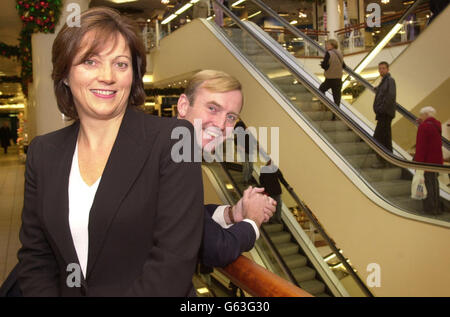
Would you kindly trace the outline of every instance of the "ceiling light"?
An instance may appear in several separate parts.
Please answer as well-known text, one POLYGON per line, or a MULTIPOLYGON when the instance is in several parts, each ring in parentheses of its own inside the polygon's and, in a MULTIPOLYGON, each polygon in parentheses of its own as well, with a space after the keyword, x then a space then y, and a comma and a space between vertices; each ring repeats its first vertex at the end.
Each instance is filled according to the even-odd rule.
POLYGON ((292 25, 294 25, 298 23, 298 21, 296 20, 294 20, 289 23, 292 25))
POLYGON ((175 14, 171 14, 171 15, 160 23, 163 25, 168 23, 177 17, 177 15, 175 14))
POLYGON ((233 185, 229 184, 226 184, 226 188, 229 190, 232 190, 234 188, 233 185))
MULTIPOLYGON (((402 29, 403 25, 398 23, 388 32, 388 33, 375 47, 364 59, 359 66, 358 65, 354 71, 355 73, 360 74, 362 71, 375 57, 396 34, 402 29)), ((342 90, 346 88, 349 83, 348 79, 343 83, 342 88, 342 90)))
POLYGON ((170 3, 170 0, 161 0, 161 3, 166 5, 170 3))
POLYGON ((244 2, 246 0, 239 0, 235 2, 232 4, 232 7, 234 7, 244 2))
POLYGON ((192 3, 188 3, 186 4, 174 13, 177 15, 179 15, 187 10, 194 5, 192 3))
POLYGON ((261 11, 259 11, 249 16, 248 16, 247 20, 248 19, 252 18, 260 14, 261 13, 263 12, 261 11))
POLYGON ((198 294, 205 294, 209 292, 209 290, 205 287, 201 288, 200 288, 196 290, 198 294))
POLYGON ((111 0, 111 2, 118 4, 126 3, 131 2, 135 2, 138 0, 111 0))
POLYGON ((149 83, 153 82, 153 75, 144 75, 143 80, 144 83, 149 83))
POLYGON ((389 0, 381 0, 381 3, 386 4, 387 4, 391 1, 389 0))

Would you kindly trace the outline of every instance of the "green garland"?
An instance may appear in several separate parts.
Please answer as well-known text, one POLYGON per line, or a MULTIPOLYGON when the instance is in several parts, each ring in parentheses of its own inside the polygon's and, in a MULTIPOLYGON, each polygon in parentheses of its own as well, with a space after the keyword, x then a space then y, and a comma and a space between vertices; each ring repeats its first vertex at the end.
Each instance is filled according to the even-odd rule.
POLYGON ((16 0, 16 8, 23 23, 23 29, 30 33, 44 32, 45 33, 54 33, 55 26, 59 19, 61 12, 61 0, 16 0))
POLYGON ((21 82, 21 78, 18 76, 1 76, 0 79, 0 84, 5 83, 19 83, 21 82))
POLYGON ((18 58, 20 54, 19 48, 17 46, 13 46, 5 44, 6 43, 0 43, 0 55, 9 58, 18 58))

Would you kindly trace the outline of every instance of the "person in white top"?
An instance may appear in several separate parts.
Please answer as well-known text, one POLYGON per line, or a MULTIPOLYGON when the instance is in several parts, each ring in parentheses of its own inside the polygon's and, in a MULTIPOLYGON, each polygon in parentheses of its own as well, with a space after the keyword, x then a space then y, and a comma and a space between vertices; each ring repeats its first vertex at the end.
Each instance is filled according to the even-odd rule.
MULTIPOLYGON (((180 126, 194 132, 192 124, 185 120, 157 118, 134 109, 145 101, 142 78, 145 72, 146 56, 142 40, 132 22, 112 9, 99 7, 89 9, 80 15, 81 27, 64 26, 58 34, 52 48, 53 71, 52 76, 59 111, 75 122, 66 128, 32 139, 27 155, 24 204, 20 234, 21 248, 18 253, 18 283, 25 296, 187 296, 193 294, 192 278, 198 258, 204 225, 204 215, 201 164, 193 159, 176 163, 171 156, 171 150, 177 140, 171 138, 172 131, 180 126)), ((271 213, 268 201, 252 189, 245 197, 243 207, 247 214, 260 214, 252 220, 260 225, 271 213)))
POLYGON ((52 50, 54 88, 59 109, 73 124, 65 128, 33 139, 28 151, 27 158, 24 204, 20 234, 21 248, 18 253, 18 284, 24 296, 187 296, 193 292, 192 278, 196 267, 203 229, 203 197, 201 164, 193 161, 175 162, 171 156, 171 149, 177 140, 171 140, 171 131, 179 126, 193 131, 192 125, 185 121, 151 116, 134 109, 145 102, 145 93, 142 80, 146 66, 146 55, 142 40, 133 22, 112 9, 95 6, 80 15, 80 27, 64 26, 56 37, 52 50))

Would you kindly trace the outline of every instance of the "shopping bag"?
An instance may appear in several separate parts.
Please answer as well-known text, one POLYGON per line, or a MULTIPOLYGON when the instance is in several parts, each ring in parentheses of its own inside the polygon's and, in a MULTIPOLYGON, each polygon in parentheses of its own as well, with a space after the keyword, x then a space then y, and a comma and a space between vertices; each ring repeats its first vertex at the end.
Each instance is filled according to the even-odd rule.
POLYGON ((411 198, 417 200, 421 200, 426 199, 427 195, 427 191, 425 186, 424 171, 420 170, 417 170, 413 178, 411 186, 411 198))

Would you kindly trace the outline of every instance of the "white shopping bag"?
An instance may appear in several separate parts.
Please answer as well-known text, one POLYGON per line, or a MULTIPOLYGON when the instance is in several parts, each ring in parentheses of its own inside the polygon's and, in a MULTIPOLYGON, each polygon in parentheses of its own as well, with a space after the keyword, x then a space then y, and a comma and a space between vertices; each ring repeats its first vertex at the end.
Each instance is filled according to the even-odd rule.
POLYGON ((422 170, 417 170, 413 178, 411 186, 411 198, 417 200, 422 200, 426 198, 427 196, 427 190, 425 186, 424 171, 422 170))

